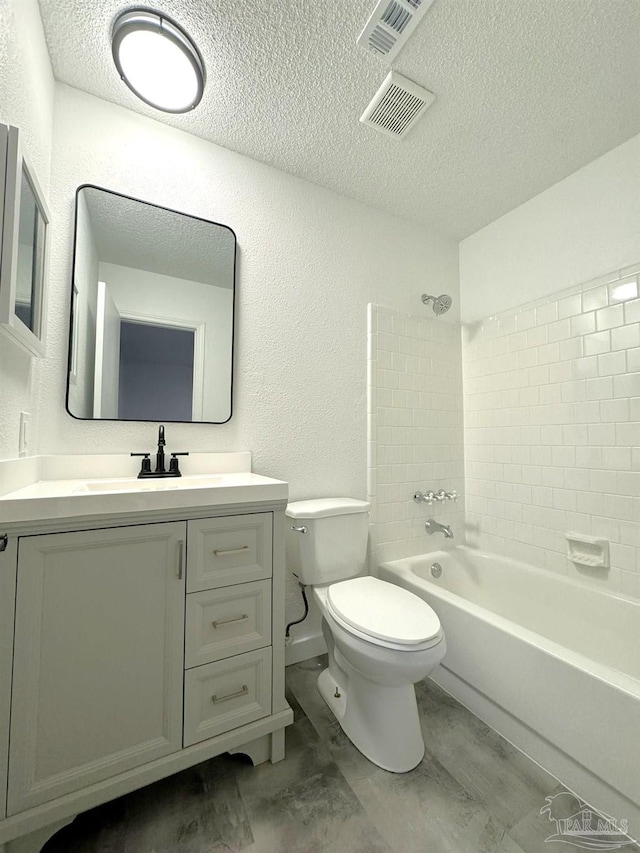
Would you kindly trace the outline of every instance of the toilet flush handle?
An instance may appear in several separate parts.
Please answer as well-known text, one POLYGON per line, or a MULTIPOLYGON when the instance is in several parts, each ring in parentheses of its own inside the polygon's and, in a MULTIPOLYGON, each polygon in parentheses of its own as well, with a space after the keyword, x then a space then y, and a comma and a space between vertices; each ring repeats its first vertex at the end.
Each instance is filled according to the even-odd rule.
POLYGON ((300 533, 305 534, 309 531, 308 530, 306 526, 291 526, 291 530, 300 533))

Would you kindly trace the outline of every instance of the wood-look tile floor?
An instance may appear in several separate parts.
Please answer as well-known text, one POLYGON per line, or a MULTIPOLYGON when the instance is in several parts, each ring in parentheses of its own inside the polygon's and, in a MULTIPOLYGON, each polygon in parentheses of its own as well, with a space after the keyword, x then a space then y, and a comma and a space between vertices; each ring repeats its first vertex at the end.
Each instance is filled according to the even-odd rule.
MULTIPOLYGON (((49 841, 41 853, 214 853, 236 851, 256 853, 466 853, 567 853, 566 843, 545 843, 555 826, 540 812, 546 797, 564 790, 557 782, 429 680, 416 686, 427 752, 421 764, 409 774, 391 774, 369 763, 347 739, 316 690, 316 678, 327 660, 319 657, 287 668, 288 699, 295 712, 295 723, 287 729, 285 761, 253 767, 244 757, 224 755, 83 814, 49 841)), ((570 796, 564 806, 571 808, 570 796)))

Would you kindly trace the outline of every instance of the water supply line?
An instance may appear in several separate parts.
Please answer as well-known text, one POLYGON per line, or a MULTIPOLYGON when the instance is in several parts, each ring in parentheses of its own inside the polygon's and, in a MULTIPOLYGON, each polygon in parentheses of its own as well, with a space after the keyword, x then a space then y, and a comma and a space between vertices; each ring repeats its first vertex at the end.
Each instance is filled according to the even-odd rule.
POLYGON ((285 632, 285 642, 290 641, 290 629, 294 626, 301 623, 307 618, 309 611, 309 605, 306 593, 305 585, 298 581, 305 609, 302 617, 287 624, 285 632))

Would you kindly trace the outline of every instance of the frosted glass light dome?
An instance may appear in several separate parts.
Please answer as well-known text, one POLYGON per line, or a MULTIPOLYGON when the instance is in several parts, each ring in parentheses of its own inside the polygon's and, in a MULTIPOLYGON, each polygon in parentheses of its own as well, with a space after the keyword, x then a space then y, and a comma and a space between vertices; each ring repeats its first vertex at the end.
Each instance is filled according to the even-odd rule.
POLYGON ((184 30, 161 13, 140 9, 134 9, 123 13, 116 18, 112 33, 112 49, 114 61, 122 80, 141 100, 153 107, 166 112, 179 113, 190 111, 200 102, 204 88, 204 66, 196 45, 184 30))

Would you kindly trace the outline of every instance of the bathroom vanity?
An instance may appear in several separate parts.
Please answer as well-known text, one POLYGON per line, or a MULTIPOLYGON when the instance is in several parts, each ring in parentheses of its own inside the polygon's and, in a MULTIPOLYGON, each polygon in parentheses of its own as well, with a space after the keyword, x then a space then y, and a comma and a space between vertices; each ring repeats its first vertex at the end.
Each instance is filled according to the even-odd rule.
POLYGON ((284 758, 284 729, 293 719, 284 695, 284 512, 287 498, 287 484, 250 473, 250 454, 195 454, 185 462, 185 476, 176 481, 137 481, 129 457, 43 457, 0 463, 4 495, 0 497, 0 635, 0 851, 36 853, 55 830, 89 808, 227 751, 247 753, 254 763, 284 758))

